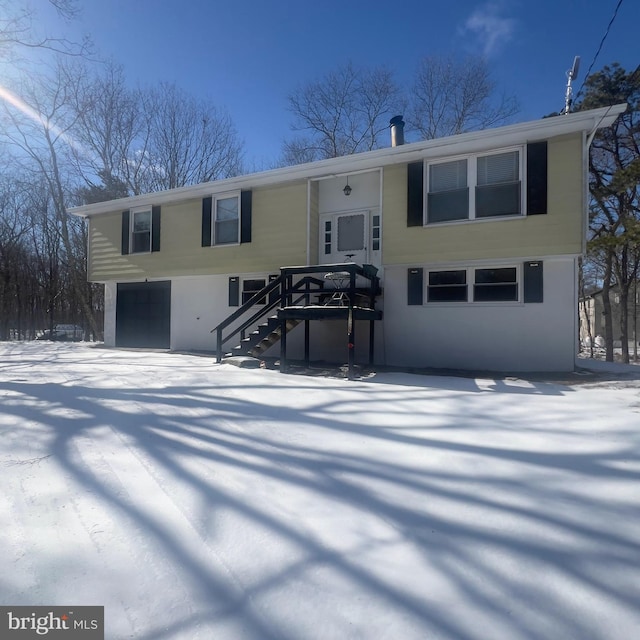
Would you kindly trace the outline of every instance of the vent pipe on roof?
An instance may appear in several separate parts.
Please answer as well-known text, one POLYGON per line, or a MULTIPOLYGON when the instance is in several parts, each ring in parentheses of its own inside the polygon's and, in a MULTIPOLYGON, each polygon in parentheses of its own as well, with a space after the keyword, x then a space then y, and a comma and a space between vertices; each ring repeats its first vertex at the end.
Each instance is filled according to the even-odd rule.
POLYGON ((391 146, 394 147, 399 146, 404 144, 404 127, 405 123, 401 114, 390 119, 391 139, 391 146))

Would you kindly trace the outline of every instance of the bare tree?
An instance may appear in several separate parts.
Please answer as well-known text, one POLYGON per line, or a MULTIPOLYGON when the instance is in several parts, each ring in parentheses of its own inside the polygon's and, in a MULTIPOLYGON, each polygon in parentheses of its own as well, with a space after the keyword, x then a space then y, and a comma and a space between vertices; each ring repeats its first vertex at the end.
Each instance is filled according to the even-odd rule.
POLYGON ((47 325, 51 330, 55 321, 71 320, 70 307, 73 303, 73 297, 65 294, 66 265, 63 256, 64 250, 59 230, 59 224, 52 209, 47 184, 35 175, 30 176, 20 173, 4 174, 0 182, 0 339, 21 338, 33 339, 47 325))
POLYGON ((46 319, 49 335, 52 335, 55 321, 64 313, 64 290, 63 281, 64 261, 62 260, 63 248, 55 213, 51 211, 48 185, 41 180, 40 184, 34 184, 34 189, 29 197, 28 204, 32 224, 31 245, 33 279, 37 286, 37 293, 41 306, 42 318, 46 319))
POLYGON ((106 200, 143 193, 146 181, 148 147, 150 132, 143 110, 143 92, 129 89, 126 84, 122 67, 111 63, 106 63, 98 74, 86 64, 66 63, 62 68, 75 91, 70 94, 71 105, 77 116, 73 134, 79 144, 74 149, 74 158, 77 170, 86 184, 83 193, 83 202, 106 200), (79 78, 75 84, 72 78, 79 78))
POLYGON ((389 120, 402 106, 401 95, 390 70, 383 67, 371 69, 356 68, 349 63, 315 81, 300 87, 288 97, 289 109, 293 116, 292 129, 303 133, 285 143, 283 153, 284 164, 291 164, 341 156, 374 149, 387 144, 387 139, 381 141, 381 133, 389 129, 389 120))
POLYGON ((81 193, 85 202, 103 200, 184 186, 237 175, 241 170, 243 146, 229 115, 211 103, 191 98, 173 85, 163 84, 153 89, 129 89, 126 85, 122 68, 108 63, 100 74, 94 76, 87 67, 66 64, 69 86, 74 86, 73 77, 81 79, 72 98, 77 121, 73 131, 79 144, 75 154, 77 166, 87 185, 81 193))
POLYGON ((408 126, 417 131, 423 139, 430 139, 487 128, 505 123, 520 110, 515 96, 497 95, 497 86, 492 77, 486 59, 473 57, 459 58, 451 55, 442 57, 434 56, 427 57, 421 60, 416 71, 407 119, 408 126))
POLYGON ((146 163, 146 191, 164 190, 234 176, 241 172, 243 145, 228 113, 210 102, 198 100, 186 94, 174 85, 163 83, 157 88, 144 92, 142 108, 145 115, 147 129, 144 135, 148 143, 140 154, 141 160, 146 163))
POLYGON ((24 193, 16 180, 15 176, 3 175, 0 184, 0 340, 7 340, 10 336, 10 331, 17 323, 20 312, 17 302, 17 297, 20 286, 20 269, 25 260, 28 243, 28 238, 31 225, 29 218, 23 214, 22 202, 24 193))
POLYGON ((58 66, 54 77, 32 78, 24 79, 19 91, 12 94, 12 99, 2 102, 4 137, 18 149, 26 169, 35 167, 35 175, 44 182, 63 249, 60 260, 68 273, 72 290, 84 316, 94 332, 98 333, 94 315, 87 298, 85 256, 81 260, 83 268, 78 270, 74 252, 76 247, 73 236, 75 227, 74 223, 70 223, 67 211, 67 203, 72 194, 77 191, 77 186, 72 180, 72 166, 69 161, 70 151, 77 143, 71 135, 79 117, 72 107, 72 96, 78 92, 77 84, 79 80, 66 73, 63 67, 58 66))
MULTIPOLYGON (((36 15, 29 3, 18 0, 0 0, 0 57, 7 57, 13 54, 17 49, 44 49, 68 55, 79 56, 86 55, 91 49, 90 41, 86 39, 79 43, 73 42, 65 38, 38 35, 35 27, 36 15)), ((77 16, 79 10, 76 0, 48 0, 59 16, 65 20, 69 20, 77 16)))

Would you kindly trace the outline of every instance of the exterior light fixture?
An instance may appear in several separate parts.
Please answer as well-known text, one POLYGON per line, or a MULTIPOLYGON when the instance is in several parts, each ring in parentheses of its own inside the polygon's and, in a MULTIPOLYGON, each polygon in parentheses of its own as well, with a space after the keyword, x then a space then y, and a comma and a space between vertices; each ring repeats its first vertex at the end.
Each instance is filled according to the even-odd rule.
POLYGON ((348 179, 347 177, 347 182, 345 187, 343 189, 345 196, 349 196, 351 194, 352 190, 353 189, 349 186, 348 179))

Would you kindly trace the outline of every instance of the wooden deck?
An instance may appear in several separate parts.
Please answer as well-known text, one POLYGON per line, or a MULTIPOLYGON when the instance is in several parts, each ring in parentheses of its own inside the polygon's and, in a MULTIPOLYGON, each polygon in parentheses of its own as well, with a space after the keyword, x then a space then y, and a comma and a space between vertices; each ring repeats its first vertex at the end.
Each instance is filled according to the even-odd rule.
POLYGON ((292 306, 279 309, 277 313, 279 319, 284 320, 348 320, 350 308, 352 313, 352 320, 382 320, 382 311, 363 307, 333 306, 308 305, 306 306, 292 306))

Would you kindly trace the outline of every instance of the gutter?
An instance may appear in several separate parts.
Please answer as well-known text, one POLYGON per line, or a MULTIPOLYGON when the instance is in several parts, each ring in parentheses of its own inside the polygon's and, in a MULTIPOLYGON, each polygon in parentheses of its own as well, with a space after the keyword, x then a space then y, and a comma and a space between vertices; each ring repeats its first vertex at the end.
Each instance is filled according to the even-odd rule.
POLYGON ((609 122, 605 125, 601 124, 606 117, 608 116, 610 111, 615 107, 616 111, 615 115, 617 119, 617 116, 623 113, 627 110, 627 105, 625 102, 624 104, 614 105, 610 105, 600 119, 594 126, 591 130, 587 135, 586 139, 586 143, 587 149, 589 149, 598 130, 599 129, 605 126, 610 126, 615 120, 609 122), (619 110, 620 107, 625 107, 623 108, 619 110))

